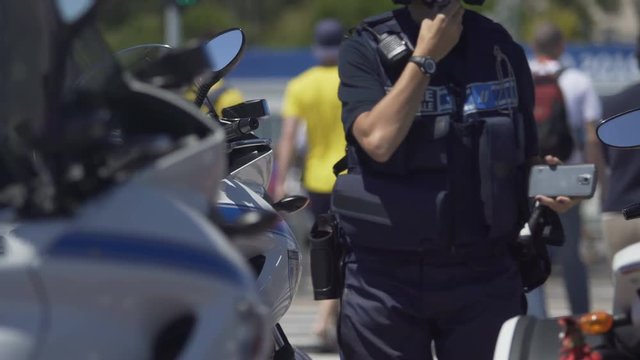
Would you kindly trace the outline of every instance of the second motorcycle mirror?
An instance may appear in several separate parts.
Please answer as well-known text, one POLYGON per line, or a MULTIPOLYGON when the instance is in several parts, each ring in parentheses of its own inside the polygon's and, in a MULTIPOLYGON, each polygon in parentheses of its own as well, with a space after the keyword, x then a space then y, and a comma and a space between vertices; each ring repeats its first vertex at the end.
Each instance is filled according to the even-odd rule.
POLYGON ((640 138, 638 135, 640 132, 640 109, 636 109, 615 116, 605 120, 597 127, 597 135, 601 142, 606 145, 618 148, 631 149, 640 147, 640 138))

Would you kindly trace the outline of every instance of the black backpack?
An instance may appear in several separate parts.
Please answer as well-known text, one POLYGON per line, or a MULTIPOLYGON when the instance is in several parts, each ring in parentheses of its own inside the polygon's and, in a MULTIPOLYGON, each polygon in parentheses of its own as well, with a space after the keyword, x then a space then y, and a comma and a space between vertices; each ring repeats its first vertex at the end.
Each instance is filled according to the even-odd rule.
POLYGON ((535 100, 534 115, 536 122, 541 156, 550 155, 556 156, 563 161, 567 160, 573 151, 575 143, 567 117, 567 113, 562 91, 558 83, 558 79, 563 70, 561 70, 553 74, 533 74, 533 78, 535 91, 535 100))

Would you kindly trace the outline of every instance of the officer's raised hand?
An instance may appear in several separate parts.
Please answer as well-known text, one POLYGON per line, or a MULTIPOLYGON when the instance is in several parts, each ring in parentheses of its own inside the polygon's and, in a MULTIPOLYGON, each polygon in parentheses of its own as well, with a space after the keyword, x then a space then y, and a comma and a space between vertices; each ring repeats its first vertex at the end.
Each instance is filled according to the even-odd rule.
POLYGON ((419 36, 413 56, 392 88, 383 99, 378 102, 372 109, 357 116, 352 128, 352 133, 362 148, 374 161, 385 163, 393 154, 407 135, 419 107, 423 99, 432 75, 436 72, 436 63, 448 54, 458 41, 462 31, 462 17, 465 11, 458 0, 453 0, 445 7, 439 10, 424 3, 416 0, 409 5, 409 10, 414 21, 421 26, 419 36))
POLYGON ((434 59, 436 62, 445 57, 458 42, 463 28, 462 21, 464 10, 459 0, 452 0, 446 7, 441 10, 431 14, 428 9, 424 8, 424 17, 422 21, 419 35, 414 54, 418 56, 428 56, 434 59))

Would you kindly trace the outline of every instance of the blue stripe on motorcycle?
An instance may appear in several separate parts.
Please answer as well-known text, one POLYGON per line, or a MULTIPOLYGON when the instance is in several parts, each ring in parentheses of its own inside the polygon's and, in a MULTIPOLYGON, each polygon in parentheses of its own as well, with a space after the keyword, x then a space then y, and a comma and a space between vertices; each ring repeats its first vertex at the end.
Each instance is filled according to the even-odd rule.
POLYGON ((93 261, 98 260, 125 262, 134 265, 141 265, 146 264, 155 266, 168 267, 205 274, 235 283, 244 281, 244 275, 233 263, 219 254, 177 243, 162 242, 148 238, 126 235, 95 233, 69 233, 56 240, 53 245, 46 250, 46 255, 54 257, 67 257, 80 258, 93 261))
POLYGON ((619 270, 619 272, 625 275, 640 271, 640 264, 634 263, 635 264, 631 264, 621 267, 619 270))

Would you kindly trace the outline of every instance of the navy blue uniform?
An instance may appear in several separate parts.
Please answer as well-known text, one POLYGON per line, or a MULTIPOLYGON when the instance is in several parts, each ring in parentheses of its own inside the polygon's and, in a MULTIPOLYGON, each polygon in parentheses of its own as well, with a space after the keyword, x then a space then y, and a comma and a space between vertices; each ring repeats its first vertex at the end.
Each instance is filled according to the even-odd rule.
MULTIPOLYGON (((395 69, 383 66, 375 49, 375 40, 367 31, 357 30, 342 44, 339 68, 341 82, 339 94, 343 104, 343 120, 347 136, 349 175, 340 177, 334 191, 333 204, 345 233, 345 286, 342 298, 339 334, 342 357, 348 359, 430 359, 433 339, 439 359, 491 359, 500 326, 505 320, 522 312, 522 286, 516 265, 508 253, 508 244, 515 239, 526 217, 526 161, 537 154, 535 127, 533 120, 533 88, 529 68, 523 51, 501 26, 471 11, 466 11, 463 20, 464 29, 459 42, 447 56, 438 63, 438 72, 433 76, 411 129, 401 145, 387 162, 379 163, 370 158, 352 135, 352 123, 362 113, 370 110, 386 95, 402 68, 395 69), (335 207, 351 208, 344 212, 335 207)), ((370 28, 388 30, 390 21, 400 28, 403 35, 415 45, 420 27, 413 22, 407 8, 393 11, 392 20, 377 18, 370 21, 370 28)))

